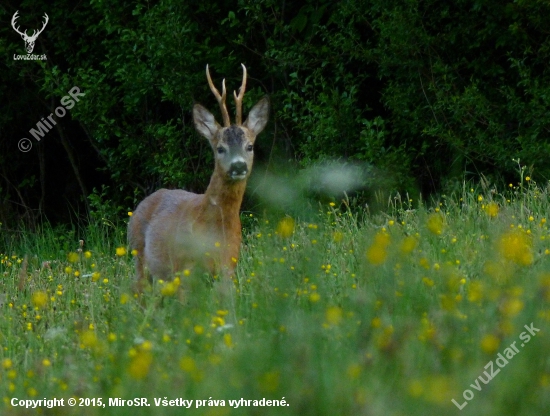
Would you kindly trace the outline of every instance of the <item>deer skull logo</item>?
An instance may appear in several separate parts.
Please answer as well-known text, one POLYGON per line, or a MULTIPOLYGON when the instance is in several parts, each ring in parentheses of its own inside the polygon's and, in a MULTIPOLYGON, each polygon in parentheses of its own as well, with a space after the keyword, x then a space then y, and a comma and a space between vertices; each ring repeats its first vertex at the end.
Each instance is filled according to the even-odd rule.
POLYGON ((13 29, 19 34, 20 34, 25 43, 25 47, 28 54, 32 53, 35 45, 35 42, 39 34, 43 31, 47 24, 49 20, 48 14, 44 13, 44 20, 42 28, 38 31, 33 29, 33 34, 30 36, 26 34, 27 30, 21 32, 17 26, 16 28, 16 21, 18 17, 18 11, 16 11, 12 18, 12 21, 11 21, 13 29))

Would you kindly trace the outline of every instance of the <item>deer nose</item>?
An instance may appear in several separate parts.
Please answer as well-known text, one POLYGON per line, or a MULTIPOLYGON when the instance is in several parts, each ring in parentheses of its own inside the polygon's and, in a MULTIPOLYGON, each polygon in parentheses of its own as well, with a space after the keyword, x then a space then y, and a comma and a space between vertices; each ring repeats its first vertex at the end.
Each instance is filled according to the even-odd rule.
POLYGON ((230 171, 230 176, 234 178, 243 176, 247 174, 248 170, 246 163, 241 161, 239 161, 231 164, 230 171))

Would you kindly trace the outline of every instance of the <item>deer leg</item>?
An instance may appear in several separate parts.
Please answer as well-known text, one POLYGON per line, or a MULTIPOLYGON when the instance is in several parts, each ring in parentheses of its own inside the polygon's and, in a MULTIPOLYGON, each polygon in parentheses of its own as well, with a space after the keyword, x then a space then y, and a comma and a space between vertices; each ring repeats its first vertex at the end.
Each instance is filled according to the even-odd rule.
POLYGON ((136 276, 135 277, 135 291, 138 293, 142 293, 145 287, 146 283, 146 278, 143 261, 142 254, 138 253, 135 257, 136 276))

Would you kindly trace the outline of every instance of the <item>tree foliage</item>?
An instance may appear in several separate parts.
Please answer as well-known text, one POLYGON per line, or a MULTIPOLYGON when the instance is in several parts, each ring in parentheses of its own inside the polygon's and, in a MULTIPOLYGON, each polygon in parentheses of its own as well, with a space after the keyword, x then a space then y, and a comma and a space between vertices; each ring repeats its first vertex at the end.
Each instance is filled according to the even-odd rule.
POLYGON ((531 167, 536 178, 549 179, 550 77, 549 3, 537 0, 522 0, 506 3, 495 0, 420 1, 368 0, 287 2, 274 0, 248 0, 213 2, 164 0, 110 3, 99 1, 75 4, 62 0, 48 3, 38 0, 0 6, 0 51, 5 57, 0 89, 3 99, 0 115, 0 201, 0 221, 24 216, 29 220, 45 214, 52 219, 66 219, 67 212, 85 213, 89 203, 98 206, 101 194, 123 210, 133 207, 136 200, 160 187, 180 187, 201 192, 206 186, 212 163, 209 145, 194 132, 190 109, 195 101, 216 109, 205 80, 204 67, 209 62, 217 84, 225 76, 229 91, 239 86, 241 61, 249 67, 250 81, 244 107, 249 108, 261 95, 270 94, 273 110, 267 132, 258 143, 258 157, 265 160, 292 159, 305 167, 326 159, 359 160, 370 163, 394 179, 393 186, 406 190, 417 187, 427 192, 440 190, 446 181, 462 177, 465 171, 506 178, 516 167, 511 159, 519 159, 531 167), (28 154, 17 151, 17 142, 43 117, 49 115, 73 86, 78 86, 86 95, 28 154), (24 53, 22 41, 9 25, 14 11, 19 10, 23 27, 38 27, 43 12, 51 18, 34 49, 49 56, 47 62, 14 60, 12 55, 24 53))

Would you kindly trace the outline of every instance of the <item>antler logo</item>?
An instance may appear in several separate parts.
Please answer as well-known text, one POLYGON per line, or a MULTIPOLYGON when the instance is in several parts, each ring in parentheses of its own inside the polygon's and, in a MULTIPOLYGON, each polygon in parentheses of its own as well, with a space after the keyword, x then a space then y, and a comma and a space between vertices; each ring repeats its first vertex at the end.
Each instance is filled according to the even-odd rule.
POLYGON ((21 32, 17 26, 16 28, 16 21, 18 17, 18 11, 16 11, 12 18, 12 21, 11 21, 13 29, 19 34, 20 34, 23 39, 25 43, 25 47, 28 54, 32 54, 35 44, 35 42, 39 34, 43 31, 47 24, 49 20, 48 14, 44 13, 45 20, 41 29, 37 31, 33 29, 33 33, 31 36, 27 35, 27 29, 25 32, 21 32))

